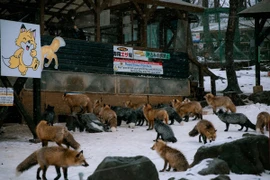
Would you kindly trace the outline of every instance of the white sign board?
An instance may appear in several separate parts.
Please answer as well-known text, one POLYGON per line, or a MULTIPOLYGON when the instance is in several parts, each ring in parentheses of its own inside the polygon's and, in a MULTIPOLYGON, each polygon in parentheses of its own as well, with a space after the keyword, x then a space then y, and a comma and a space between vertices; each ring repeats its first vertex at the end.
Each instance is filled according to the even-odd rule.
POLYGON ((133 59, 133 49, 132 47, 118 46, 113 46, 114 59, 115 58, 120 58, 133 59))
POLYGON ((163 67, 161 62, 151 62, 132 60, 126 59, 122 59, 114 58, 114 71, 117 72, 125 72, 132 73, 151 74, 163 74, 163 67))
POLYGON ((14 97, 13 90, 12 88, 0 87, 0 106, 13 106, 14 101, 14 97))
POLYGON ((41 78, 41 50, 40 31, 40 27, 39 25, 27 23, 10 21, 6 20, 0 20, 0 28, 1 34, 0 32, 1 42, 1 76, 27 77, 36 78, 41 78))
POLYGON ((136 60, 140 60, 147 61, 150 59, 147 57, 146 56, 146 51, 138 50, 133 50, 134 59, 136 60))
POLYGON ((192 41, 195 42, 200 42, 200 33, 192 33, 192 41))

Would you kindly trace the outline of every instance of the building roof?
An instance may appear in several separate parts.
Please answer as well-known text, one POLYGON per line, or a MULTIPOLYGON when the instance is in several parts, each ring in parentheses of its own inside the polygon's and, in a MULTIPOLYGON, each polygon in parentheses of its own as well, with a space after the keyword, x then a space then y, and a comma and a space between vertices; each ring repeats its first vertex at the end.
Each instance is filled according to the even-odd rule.
POLYGON ((259 17, 270 18, 270 0, 264 0, 260 2, 255 5, 248 8, 238 13, 239 16, 246 17, 259 17))
POLYGON ((203 12, 205 8, 204 7, 193 4, 186 2, 185 2, 181 0, 132 0, 141 3, 150 4, 154 5, 161 6, 169 8, 177 9, 190 12, 193 13, 201 13, 203 12))

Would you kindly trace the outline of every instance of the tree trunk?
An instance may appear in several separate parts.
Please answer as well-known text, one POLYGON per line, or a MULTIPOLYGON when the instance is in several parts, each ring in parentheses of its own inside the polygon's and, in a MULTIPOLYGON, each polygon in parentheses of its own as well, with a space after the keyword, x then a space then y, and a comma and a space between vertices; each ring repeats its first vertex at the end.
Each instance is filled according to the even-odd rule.
POLYGON ((237 93, 242 93, 242 92, 239 87, 234 66, 234 59, 233 46, 235 34, 235 30, 237 21, 237 18, 238 0, 230 0, 230 6, 228 23, 225 40, 225 52, 226 66, 225 64, 227 77, 228 84, 225 90, 222 91, 224 92, 233 91, 237 93))
MULTIPOLYGON (((209 13, 204 13, 202 18, 203 30, 204 39, 205 43, 204 52, 204 56, 206 59, 210 59, 208 58, 213 57, 213 49, 214 49, 211 36, 209 26, 209 13)), ((202 5, 206 8, 210 8, 208 7, 209 5, 208 0, 203 0, 202 5)))

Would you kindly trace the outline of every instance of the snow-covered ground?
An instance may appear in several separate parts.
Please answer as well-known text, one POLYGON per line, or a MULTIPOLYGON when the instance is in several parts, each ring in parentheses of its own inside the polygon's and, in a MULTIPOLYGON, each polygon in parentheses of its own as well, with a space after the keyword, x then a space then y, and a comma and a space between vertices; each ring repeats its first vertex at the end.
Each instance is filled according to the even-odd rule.
MULTIPOLYGON (((156 152, 150 149, 156 136, 156 131, 147 131, 147 126, 137 127, 133 129, 128 128, 126 124, 122 124, 116 132, 97 133, 77 132, 72 132, 75 138, 81 145, 81 149, 84 150, 84 155, 89 165, 88 167, 69 167, 69 180, 79 180, 78 174, 83 172, 85 179, 94 172, 99 163, 107 156, 122 156, 127 157, 141 155, 148 157, 156 165, 157 171, 163 168, 163 161, 156 152)), ((37 166, 36 166, 17 177, 15 174, 15 169, 18 164, 34 151, 41 147, 41 143, 35 144, 28 142, 32 137, 30 131, 26 125, 12 124, 6 124, 4 128, 5 133, 0 136, 0 179, 5 180, 28 180, 35 179, 37 166)), ((199 147, 204 146, 210 146, 235 140, 241 138, 244 132, 238 131, 238 126, 231 125, 228 132, 224 132, 225 124, 218 119, 216 115, 212 114, 212 110, 209 106, 204 108, 204 118, 212 122, 217 130, 217 138, 215 142, 204 144, 198 143, 198 137, 189 137, 188 133, 195 125, 199 121, 193 121, 185 122, 181 125, 176 122, 171 126, 178 141, 175 143, 168 143, 168 145, 178 149, 185 155, 189 163, 192 163, 194 155, 199 147)), ((217 176, 217 175, 200 176, 197 172, 205 167, 204 162, 184 172, 159 172, 159 176, 160 180, 166 180, 172 177, 176 177, 177 179, 184 178, 192 180, 208 180, 217 176)), ((254 66, 252 70, 244 71, 237 71, 238 81, 242 91, 246 93, 251 93, 255 83, 254 66)), ((264 111, 270 112, 270 106, 258 103, 244 106, 237 106, 237 111, 245 113, 252 122, 256 124, 256 117, 259 112, 264 111)), ((232 180, 270 180, 270 172, 267 171, 260 176, 252 175, 241 175, 230 173, 229 176, 232 180)), ((265 90, 270 90, 270 77, 268 77, 266 72, 261 72, 261 83, 265 90)), ((47 179, 53 179, 56 175, 54 167, 49 167, 47 174, 47 179)), ((216 83, 217 91, 222 91, 226 86, 226 79, 223 84, 219 79, 216 83)), ((226 78, 226 72, 218 69, 212 69, 213 73, 222 77, 226 78)), ((210 92, 210 81, 206 76, 205 81, 205 90, 210 92)), ((249 130, 249 133, 256 134, 254 130, 249 130)), ((267 131, 266 136, 270 137, 267 131)), ((50 142, 50 146, 55 144, 50 142)), ((65 125, 63 124, 55 124, 58 125, 65 125)))

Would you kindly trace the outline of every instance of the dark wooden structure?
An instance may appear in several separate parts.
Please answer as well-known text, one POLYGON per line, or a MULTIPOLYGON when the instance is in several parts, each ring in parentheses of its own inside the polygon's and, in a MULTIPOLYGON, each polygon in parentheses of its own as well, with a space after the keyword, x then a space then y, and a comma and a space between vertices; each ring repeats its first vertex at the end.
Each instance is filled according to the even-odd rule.
MULTIPOLYGON (((164 74, 160 77, 167 78, 187 79, 189 75, 189 61, 197 67, 199 76, 199 88, 203 89, 203 75, 211 75, 212 92, 215 94, 215 80, 218 78, 205 67, 200 64, 191 50, 193 46, 192 45, 189 23, 197 19, 190 13, 200 13, 204 11, 204 8, 183 1, 169 0, 85 0, 67 0, 63 1, 53 0, 30 0, 22 1, 18 0, 8 1, 5 0, 0 2, 0 19, 4 19, 39 24, 41 28, 42 41, 42 45, 48 44, 54 36, 58 35, 62 36, 63 31, 67 29, 67 25, 85 33, 86 39, 82 40, 75 40, 70 37, 63 36, 68 43, 67 47, 59 50, 59 59, 61 66, 61 71, 66 71, 94 73, 114 74, 112 67, 112 44, 122 45, 136 47, 139 49, 160 52, 166 52, 171 54, 171 61, 164 61, 164 74), (154 22, 158 22, 159 33, 158 36, 158 47, 153 48, 148 47, 147 36, 147 26, 154 22), (131 40, 127 41, 124 36, 123 30, 125 26, 123 20, 126 15, 130 18, 131 34, 131 40), (103 47, 105 52, 102 58, 95 58, 95 48, 99 52, 103 47), (111 22, 106 25, 102 25, 102 21, 107 19, 111 22), (104 18, 103 12, 109 10, 109 15, 104 18), (94 54, 89 52, 89 43, 94 50, 91 50, 94 54), (168 31, 172 33, 171 37, 166 36, 168 31), (76 15, 76 24, 72 20, 76 15), (94 42, 90 42, 92 37, 94 42), (106 43, 101 45, 97 43, 106 43)), ((18 97, 22 88, 25 84, 26 80, 22 78, 18 78, 13 86, 15 93, 15 103, 29 126, 35 138, 36 136, 34 128, 36 124, 40 119, 41 109, 41 81, 38 79, 33 79, 31 83, 33 102, 33 120, 28 114, 18 97), (21 87, 17 91, 17 86, 21 87)), ((6 77, 0 77, 5 86, 12 86, 6 77)), ((48 71, 53 70, 48 67, 48 71)))
POLYGON ((270 0, 263 0, 255 5, 242 11, 238 13, 239 16, 244 17, 251 18, 251 17, 255 19, 255 31, 254 35, 255 43, 255 66, 256 86, 260 86, 260 66, 259 47, 260 45, 263 41, 270 33, 270 27, 265 27, 265 21, 266 23, 267 19, 270 19, 270 0))

